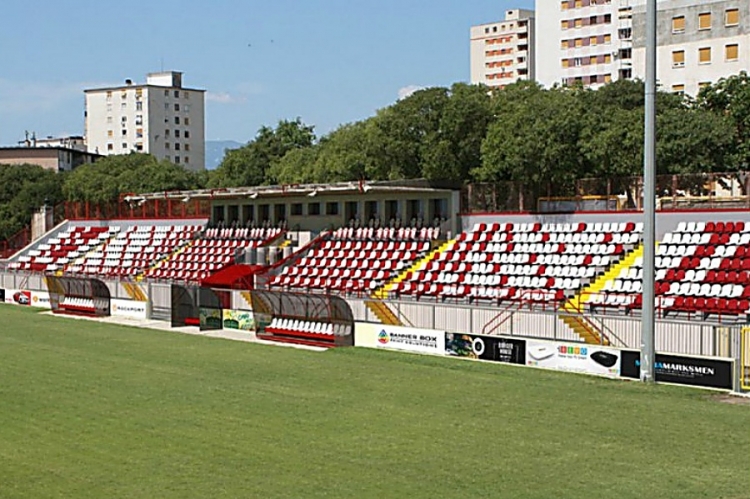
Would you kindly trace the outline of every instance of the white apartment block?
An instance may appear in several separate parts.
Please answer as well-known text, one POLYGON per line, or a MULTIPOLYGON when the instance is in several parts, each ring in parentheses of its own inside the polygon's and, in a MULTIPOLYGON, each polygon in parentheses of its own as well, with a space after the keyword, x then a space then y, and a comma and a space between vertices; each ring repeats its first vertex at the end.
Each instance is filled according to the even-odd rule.
POLYGON ((475 84, 480 83, 496 88, 501 88, 518 80, 535 79, 534 42, 535 24, 534 11, 518 9, 506 11, 504 21, 470 27, 470 41, 471 82, 475 84))
POLYGON ((148 74, 146 84, 135 84, 129 79, 124 86, 85 90, 85 134, 88 151, 104 155, 126 154, 132 151, 150 153, 160 160, 165 159, 193 170, 202 170, 205 166, 205 131, 204 90, 182 87, 182 73, 170 71, 148 74))
POLYGON ((611 81, 632 77, 632 0, 538 0, 536 12, 537 33, 536 44, 536 79, 545 86, 582 84, 587 87, 596 88, 611 81))
MULTIPOLYGON (((658 3, 657 26, 657 78, 660 90, 696 95, 701 87, 750 68, 750 2, 746 0, 663 0, 658 3)), ((643 78, 645 70, 645 0, 637 0, 633 10, 634 45, 633 50, 634 76, 643 78)))

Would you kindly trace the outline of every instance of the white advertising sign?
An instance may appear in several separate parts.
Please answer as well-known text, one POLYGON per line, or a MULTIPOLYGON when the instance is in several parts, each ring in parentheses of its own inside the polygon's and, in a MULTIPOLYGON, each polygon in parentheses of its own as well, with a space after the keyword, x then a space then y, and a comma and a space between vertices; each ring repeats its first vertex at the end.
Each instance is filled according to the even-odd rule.
POLYGON ((114 299, 110 299, 110 315, 116 317, 123 317, 137 319, 147 319, 147 302, 114 299))
POLYGON ((45 292, 35 291, 31 291, 31 306, 40 308, 51 309, 50 298, 49 293, 45 292))
POLYGON ((418 353, 445 355, 445 332, 427 329, 422 329, 366 323, 355 323, 355 346, 396 350, 418 353))
POLYGON ((526 365, 572 372, 613 376, 620 376, 621 352, 615 348, 602 347, 598 345, 567 343, 526 339, 526 365))
POLYGON ((32 296, 30 291, 21 290, 7 289, 4 294, 5 294, 5 303, 12 304, 27 306, 31 306, 32 296))

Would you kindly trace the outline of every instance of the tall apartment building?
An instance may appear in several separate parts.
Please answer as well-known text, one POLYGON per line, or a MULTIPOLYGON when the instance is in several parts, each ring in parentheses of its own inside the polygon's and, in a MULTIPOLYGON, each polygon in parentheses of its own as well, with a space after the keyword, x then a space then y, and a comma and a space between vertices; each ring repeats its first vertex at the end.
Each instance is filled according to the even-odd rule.
MULTIPOLYGON (((695 95, 702 86, 715 82, 721 78, 737 74, 741 71, 750 69, 750 3, 746 0, 671 0, 658 2, 657 25, 657 79, 661 90, 695 95)), ((633 58, 634 68, 638 69, 635 76, 644 78, 645 56, 646 0, 636 0, 633 10, 633 27, 634 37, 633 58)))
POLYGON ((594 88, 618 79, 632 77, 632 0, 540 0, 537 9, 537 30, 539 34, 536 40, 537 66, 536 70, 537 80, 544 86, 581 84, 594 88))
POLYGON ((126 154, 132 151, 150 153, 158 159, 165 159, 193 170, 203 169, 205 165, 205 133, 204 90, 182 87, 182 72, 169 71, 148 74, 146 84, 135 84, 129 79, 123 86, 85 90, 85 134, 88 150, 102 155, 126 154))
POLYGON ((534 11, 518 9, 506 11, 504 21, 480 25, 471 27, 470 36, 471 83, 482 83, 490 87, 501 88, 518 80, 535 79, 534 67, 535 69, 534 51, 535 25, 534 11))

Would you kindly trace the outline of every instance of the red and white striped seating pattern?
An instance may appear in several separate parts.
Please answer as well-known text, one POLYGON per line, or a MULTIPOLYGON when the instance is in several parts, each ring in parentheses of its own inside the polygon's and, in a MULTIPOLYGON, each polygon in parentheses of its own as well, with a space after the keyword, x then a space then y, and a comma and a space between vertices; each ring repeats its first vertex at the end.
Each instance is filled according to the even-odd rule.
POLYGON ((364 292, 374 290, 384 284, 430 251, 430 239, 439 237, 439 229, 435 228, 382 228, 378 229, 368 228, 342 228, 333 232, 329 238, 316 248, 311 249, 297 264, 285 268, 282 273, 271 279, 269 286, 355 292, 364 292))
POLYGON ((436 255, 419 269, 408 274, 393 291, 399 295, 432 296, 496 300, 523 299, 529 301, 561 300, 572 294, 640 241, 642 225, 633 223, 591 224, 582 223, 568 224, 514 223, 490 224, 478 223, 471 231, 463 233, 442 252, 436 255))
POLYGON ((189 241, 201 227, 178 225, 174 226, 154 225, 140 225, 121 230, 116 236, 105 242, 102 246, 87 253, 81 258, 76 260, 66 268, 66 272, 111 276, 137 276, 161 259, 170 254, 189 241))
POLYGON ((227 228, 223 229, 211 228, 206 230, 205 235, 161 264, 146 271, 145 277, 198 281, 234 262, 236 254, 250 248, 259 246, 267 240, 278 237, 283 231, 278 228, 227 228))
MULTIPOLYGON (((657 249, 655 261, 656 275, 655 293, 657 297, 657 306, 665 311, 698 312, 729 315, 746 314, 750 309, 750 225, 741 222, 681 222, 674 231, 666 234, 657 249)), ((588 300, 589 305, 634 308, 640 308, 642 304, 642 274, 643 258, 638 258, 631 267, 623 269, 617 277, 605 283, 601 294, 591 296, 588 300)))
POLYGON ((25 270, 41 272, 46 271, 57 271, 108 239, 115 233, 114 228, 104 227, 78 226, 69 228, 55 237, 49 239, 35 249, 28 251, 24 254, 19 256, 18 261, 10 263, 9 268, 19 270, 25 270))

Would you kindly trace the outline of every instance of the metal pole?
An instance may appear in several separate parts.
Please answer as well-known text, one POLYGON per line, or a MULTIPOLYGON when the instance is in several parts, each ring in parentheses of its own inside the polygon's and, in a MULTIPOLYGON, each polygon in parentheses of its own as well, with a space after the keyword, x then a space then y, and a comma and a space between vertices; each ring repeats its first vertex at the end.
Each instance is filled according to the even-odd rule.
POLYGON ((657 9, 657 0, 647 0, 646 15, 646 53, 644 155, 644 210, 643 214, 644 222, 643 287, 640 378, 643 382, 654 382, 655 339, 655 206, 656 132, 656 53, 657 35, 656 31, 657 9))

